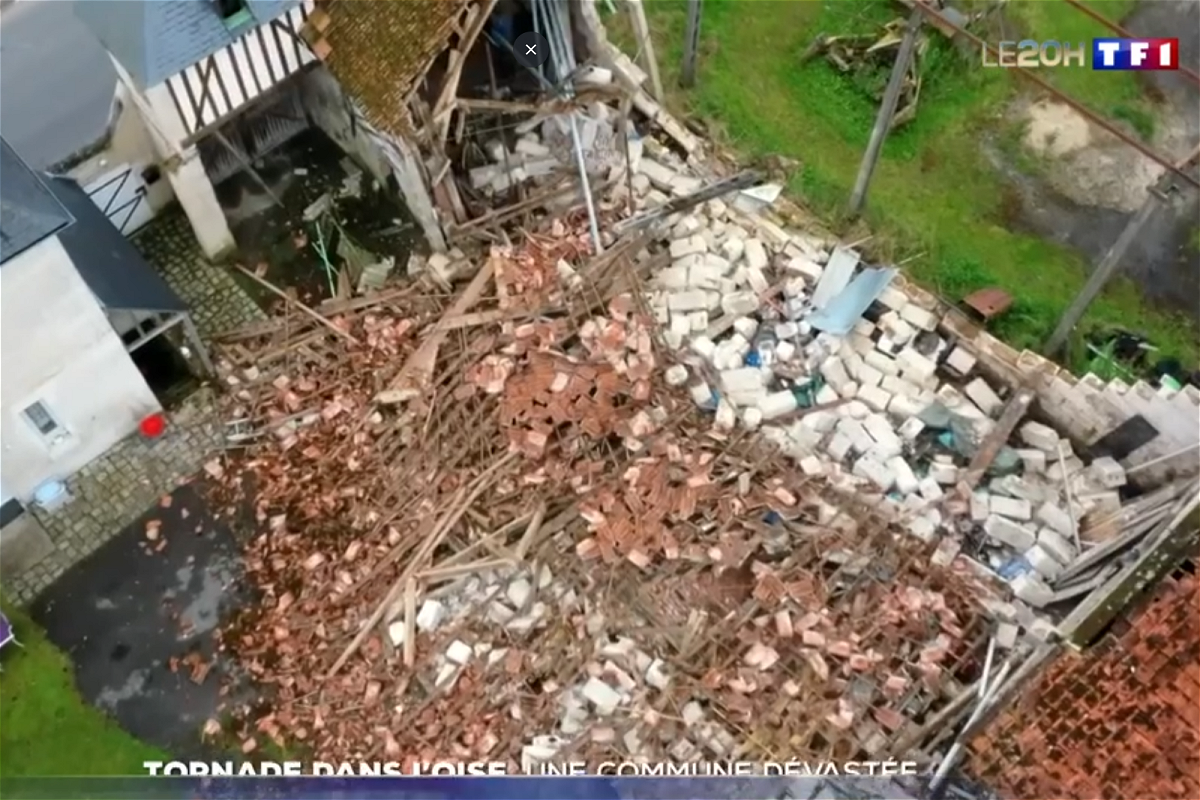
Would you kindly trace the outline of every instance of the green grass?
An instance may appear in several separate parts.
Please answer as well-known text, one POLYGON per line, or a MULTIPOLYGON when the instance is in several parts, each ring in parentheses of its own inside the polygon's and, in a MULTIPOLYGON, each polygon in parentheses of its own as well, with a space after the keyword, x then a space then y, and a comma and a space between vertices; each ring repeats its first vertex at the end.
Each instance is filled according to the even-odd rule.
MULTIPOLYGON (((988 284, 1006 288, 1017 299, 1012 311, 993 325, 995 332, 1017 347, 1038 349, 1085 278, 1085 266, 1078 253, 1008 229, 1014 213, 1012 194, 979 151, 980 137, 996 134, 1001 146, 1019 146, 1006 111, 1019 86, 1007 71, 980 69, 976 52, 959 52, 935 34, 924 59, 921 97, 916 119, 889 137, 873 179, 865 219, 875 234, 876 258, 915 256, 905 267, 915 279, 951 300, 988 284)), ((656 0, 646 5, 670 106, 705 120, 713 134, 747 158, 781 153, 802 163, 787 189, 838 229, 845 228, 844 207, 876 114, 878 76, 844 77, 820 58, 801 65, 800 55, 817 34, 871 33, 901 12, 883 0, 710 0, 704 4, 698 86, 686 93, 676 89, 687 4, 673 0, 656 0)), ((1200 335, 1186 319, 1150 308, 1131 281, 1116 279, 1092 306, 1082 328, 1118 325, 1140 330, 1166 353, 1196 364, 1200 335)), ((1053 83, 1073 92, 1099 112, 1125 107, 1130 124, 1153 107, 1140 94, 1132 76, 1074 68, 1053 71, 1053 83)), ((1041 38, 1083 42, 1105 30, 1062 2, 1013 0, 1008 25, 1038 31, 1041 38)), ((632 55, 637 49, 623 18, 609 16, 610 35, 632 55)), ((1109 18, 1119 19, 1133 3, 1124 0, 1092 2, 1109 18)))
POLYGON ((76 690, 71 663, 25 615, 5 604, 4 611, 14 625, 18 639, 25 647, 6 647, 1 658, 4 670, 0 677, 0 775, 10 778, 20 776, 76 776, 145 774, 141 762, 148 760, 165 760, 166 754, 133 738, 104 714, 84 701, 76 690))

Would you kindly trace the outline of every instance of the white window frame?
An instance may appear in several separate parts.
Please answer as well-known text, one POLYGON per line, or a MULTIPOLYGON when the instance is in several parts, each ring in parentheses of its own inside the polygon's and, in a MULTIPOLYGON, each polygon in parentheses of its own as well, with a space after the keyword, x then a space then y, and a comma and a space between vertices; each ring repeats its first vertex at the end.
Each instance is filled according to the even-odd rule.
POLYGON ((49 445, 54 445, 66 439, 70 434, 44 400, 34 400, 23 407, 20 412, 21 416, 39 438, 49 445), (30 411, 37 409, 55 426, 48 431, 44 431, 30 411))

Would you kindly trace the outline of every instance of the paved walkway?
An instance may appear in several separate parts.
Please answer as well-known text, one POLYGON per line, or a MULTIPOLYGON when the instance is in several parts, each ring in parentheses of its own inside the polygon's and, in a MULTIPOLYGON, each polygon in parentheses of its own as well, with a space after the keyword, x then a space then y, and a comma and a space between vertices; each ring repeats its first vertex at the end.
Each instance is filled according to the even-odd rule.
POLYGON ((128 438, 72 476, 66 483, 73 500, 52 513, 31 507, 30 512, 41 524, 52 546, 44 549, 39 560, 20 575, 6 582, 5 591, 16 603, 26 604, 56 580, 73 565, 96 550, 178 485, 195 474, 204 460, 221 446, 221 430, 211 415, 212 397, 208 390, 201 390, 185 401, 182 408, 172 415, 166 432, 158 440, 148 440, 138 435, 128 438))
POLYGON ((254 300, 243 290, 228 267, 211 264, 200 251, 188 222, 182 211, 173 207, 162 212, 149 224, 135 235, 132 241, 152 265, 156 266, 173 290, 188 304, 201 337, 205 339, 266 317, 254 300))
MULTIPOLYGON (((213 398, 209 390, 202 390, 184 401, 182 408, 171 414, 167 432, 157 440, 147 440, 138 435, 128 438, 66 481, 73 500, 55 512, 30 509, 44 530, 27 532, 32 541, 21 553, 31 564, 15 577, 5 576, 5 593, 19 604, 27 604, 79 561, 98 549, 165 495, 196 473, 204 461, 222 446, 222 428, 213 415, 213 398)), ((134 237, 134 243, 190 307, 197 326, 203 338, 266 317, 250 296, 244 292, 227 268, 209 263, 201 253, 182 210, 175 208, 165 211, 134 237)))
POLYGON ((225 663, 217 658, 212 633, 221 618, 236 608, 240 600, 235 591, 241 565, 238 546, 224 524, 213 519, 196 484, 177 488, 166 508, 157 503, 63 575, 32 605, 31 614, 53 643, 68 654, 74 664, 76 682, 83 697, 112 716, 126 731, 179 757, 205 759, 200 733, 207 719, 220 718, 219 705, 225 699, 220 692, 225 663), (146 538, 147 522, 158 522, 157 550, 146 538))

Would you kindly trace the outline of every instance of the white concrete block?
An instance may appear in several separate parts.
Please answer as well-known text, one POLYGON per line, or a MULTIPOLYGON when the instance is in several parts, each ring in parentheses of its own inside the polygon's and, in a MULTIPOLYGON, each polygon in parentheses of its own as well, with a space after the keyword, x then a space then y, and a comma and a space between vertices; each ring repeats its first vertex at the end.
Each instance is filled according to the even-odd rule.
POLYGON ((858 454, 865 453, 876 444, 873 438, 859 421, 848 418, 841 418, 836 427, 836 431, 849 437, 853 446, 853 451, 858 454))
POLYGON ((735 264, 743 257, 745 250, 745 242, 744 238, 734 235, 731 231, 720 245, 719 249, 721 254, 732 263, 735 264))
POLYGON ((1036 544, 1024 552, 1024 557, 1039 575, 1048 580, 1053 581, 1063 572, 1063 566, 1043 548, 1036 544))
POLYGON ((474 654, 472 647, 461 640, 455 640, 449 646, 446 651, 446 657, 450 662, 463 666, 467 665, 471 660, 474 654))
POLYGON ((893 473, 895 486, 898 492, 908 495, 916 493, 919 487, 919 482, 907 461, 902 457, 898 455, 890 459, 886 464, 889 470, 893 473))
POLYGON ((722 398, 718 403, 714 418, 713 426, 716 430, 726 432, 731 431, 736 424, 737 418, 737 412, 733 404, 729 402, 727 398, 722 398))
POLYGON ((766 249, 762 241, 756 238, 750 238, 745 241, 745 251, 744 255, 747 266, 752 269, 765 270, 769 264, 769 260, 766 249))
POLYGON ((667 299, 669 309, 673 312, 688 312, 707 308, 709 300, 705 292, 698 290, 676 291, 669 295, 667 299))
POLYGON ((762 423, 763 419, 762 413, 756 406, 749 406, 743 409, 741 417, 741 421, 744 428, 752 431, 758 429, 762 423))
POLYGON ((424 632, 431 632, 439 626, 446 616, 446 607, 435 599, 428 599, 422 605, 415 620, 417 629, 424 632))
POLYGON ((899 376, 901 369, 901 365, 894 359, 875 349, 872 343, 872 347, 863 354, 863 359, 865 364, 881 372, 882 374, 890 376, 899 376))
POLYGON ((869 457, 863 456, 855 462, 852 471, 854 475, 865 478, 873 483, 881 490, 885 492, 891 489, 895 482, 895 476, 887 466, 869 457))
POLYGON ((918 491, 925 500, 932 501, 936 501, 944 496, 944 491, 941 487, 932 477, 927 476, 919 481, 918 486, 918 491))
POLYGON ((703 381, 692 385, 688 390, 693 402, 702 407, 709 406, 713 403, 713 392, 710 386, 703 381))
POLYGON ((1019 432, 1020 438, 1032 447, 1039 449, 1054 457, 1049 460, 1057 460, 1056 450, 1059 439, 1057 432, 1045 425, 1031 420, 1020 427, 1019 432))
POLYGON ((748 265, 745 270, 746 278, 747 283, 752 290, 761 295, 767 292, 770 288, 770 283, 762 269, 748 265))
POLYGON ((981 377, 977 377, 966 385, 963 390, 967 397, 978 406, 983 413, 994 418, 998 416, 1004 406, 1004 402, 985 380, 981 377))
POLYGON ((815 286, 820 279, 823 273, 823 267, 818 264, 814 261, 804 256, 798 256, 790 259, 785 265, 786 270, 801 276, 811 285, 815 286))
POLYGON ((885 412, 889 403, 893 396, 877 386, 859 386, 857 393, 855 397, 876 412, 885 412))
POLYGON ((906 347, 897 354, 896 361, 900 368, 900 373, 907 379, 921 385, 934 376, 936 372, 936 363, 922 355, 911 347, 906 347))
POLYGON ((828 385, 836 391, 841 396, 846 396, 845 391, 852 382, 842 361, 835 356, 830 356, 823 361, 818 369, 828 385))
POLYGON ((638 172, 647 177, 655 188, 664 191, 669 191, 672 183, 677 174, 675 171, 650 158, 643 157, 638 165, 638 172))
POLYGON ((1116 489, 1126 485, 1126 472, 1113 458, 1105 456, 1094 460, 1088 468, 1088 474, 1107 489, 1116 489))
POLYGON ((876 444, 880 445, 892 456, 901 454, 903 447, 903 443, 886 417, 877 413, 868 416, 861 421, 861 425, 876 444))
POLYGON ((664 379, 669 386, 676 387, 684 385, 687 381, 689 376, 687 367, 681 364, 675 364, 668 368, 664 373, 664 379))
POLYGON ((1030 502, 1024 499, 1009 497, 994 494, 990 496, 989 505, 991 512, 1013 520, 1026 521, 1032 519, 1032 508, 1030 502))
POLYGON ((850 437, 843 433, 837 431, 829 440, 825 448, 826 451, 834 461, 841 462, 853 451, 853 441, 850 437))
POLYGON ((692 351, 706 360, 711 361, 716 349, 716 345, 711 339, 706 336, 696 336, 690 340, 689 347, 692 351))
POLYGON ((790 390, 786 390, 768 394, 758 401, 757 406, 762 413, 763 420, 769 421, 797 410, 798 406, 795 396, 790 390))
MULTIPOLYGON (((1011 547, 1020 552, 1024 552, 1037 543, 1036 533, 1028 528, 1014 521, 994 513, 989 515, 984 524, 984 530, 990 537, 1011 547)), ((995 500, 994 496, 989 500, 995 500)))
POLYGON ((1050 603, 1054 594, 1042 579, 1036 573, 1026 573, 1011 580, 1009 584, 1014 596, 1033 607, 1042 608, 1050 603))
POLYGON ((582 696, 594 706, 597 713, 602 716, 610 716, 622 702, 622 695, 598 677, 591 677, 584 685, 581 690, 582 696))
MULTIPOLYGON (((827 405, 831 403, 837 402, 840 398, 836 391, 826 384, 818 390, 815 400, 817 405, 827 405)), ((853 403, 848 403, 839 407, 839 411, 847 409, 853 403)), ((853 416, 848 414, 843 414, 846 416, 853 416)))
POLYGON ((751 317, 741 317, 733 321, 733 329, 748 340, 752 339, 756 333, 758 328, 758 321, 751 317))
POLYGON ((1049 527, 1041 527, 1037 533, 1037 542, 1042 548, 1064 566, 1071 564, 1077 554, 1073 545, 1068 539, 1049 527))
POLYGON ((920 396, 923 390, 917 384, 895 375, 886 375, 881 379, 880 386, 886 391, 893 394, 900 394, 915 398, 920 396))
POLYGON ((990 515, 989 504, 989 495, 984 491, 979 490, 972 492, 970 499, 970 515, 972 522, 981 523, 986 521, 990 515))
MULTIPOLYGON (((924 430, 925 424, 919 419, 912 417, 903 422, 897 430, 901 438, 910 442, 916 439, 919 434, 924 430)), ((893 398, 893 404, 897 399, 893 398)))
POLYGON ((932 478, 940 484, 945 485, 954 485, 958 480, 959 471, 957 466, 952 463, 947 463, 935 461, 930 464, 929 473, 932 478))
POLYGON ((835 428, 840 417, 833 411, 811 411, 803 416, 799 421, 800 425, 811 430, 821 434, 827 433, 835 428))
POLYGON ((775 348, 775 353, 776 359, 780 362, 789 362, 796 356, 797 350, 796 345, 789 341, 780 341, 775 348))
POLYGON ((894 286, 888 286, 878 298, 878 302, 890 309, 897 311, 905 307, 909 302, 907 295, 900 289, 894 286))
POLYGON ((932 331, 936 329, 938 320, 938 316, 933 312, 927 310, 913 303, 908 303, 898 310, 903 320, 920 329, 927 331, 932 331))
MULTIPOLYGON (((868 365, 858 355, 856 362, 861 365, 854 369, 849 369, 854 375, 855 380, 859 383, 860 389, 864 387, 879 387, 884 377, 883 373, 877 369, 868 365)), ((883 392, 887 393, 886 388, 883 392)))
POLYGON ((1046 454, 1043 450, 1025 448, 1014 450, 1020 458, 1023 464, 1024 472, 1030 475, 1041 475, 1046 472, 1047 458, 1046 454))
POLYGON ((1046 502, 1039 506, 1035 517, 1036 521, 1064 536, 1068 537, 1072 536, 1072 525, 1070 515, 1064 508, 1053 502, 1046 502))
POLYGON ((684 239, 677 239, 672 241, 669 246, 669 253, 672 259, 678 259, 689 255, 698 254, 704 254, 707 250, 707 244, 703 238, 699 236, 691 236, 684 239))
POLYGON ((913 420, 927 407, 927 403, 917 398, 900 394, 896 394, 891 397, 887 407, 887 412, 897 419, 905 421, 913 420))
POLYGON ((671 234, 673 239, 683 239, 688 238, 695 234, 699 233, 704 226, 698 217, 688 214, 683 217, 673 228, 671 234))
POLYGON ((803 473, 810 476, 817 476, 825 474, 826 469, 823 461, 818 456, 808 456, 800 460, 799 465, 803 473))
POLYGON ((964 377, 970 374, 976 364, 976 357, 967 350, 961 344, 954 347, 945 360, 944 363, 948 368, 957 374, 964 377))
POLYGON ((742 316, 753 313, 759 308, 759 298, 754 292, 746 291, 740 291, 725 295, 721 300, 721 308, 725 313, 736 316, 742 316))

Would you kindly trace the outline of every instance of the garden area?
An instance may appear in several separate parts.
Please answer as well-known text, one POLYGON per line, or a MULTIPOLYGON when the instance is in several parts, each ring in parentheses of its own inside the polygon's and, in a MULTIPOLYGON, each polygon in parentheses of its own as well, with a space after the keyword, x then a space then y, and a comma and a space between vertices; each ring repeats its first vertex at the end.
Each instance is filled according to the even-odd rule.
MULTIPOLYGON (((980 152, 985 139, 1009 149, 1021 146, 1021 123, 1012 119, 1012 101, 1029 88, 1005 70, 979 68, 979 59, 931 31, 921 65, 920 103, 914 119, 888 136, 861 222, 874 235, 867 249, 873 258, 902 263, 912 277, 952 302, 987 285, 1002 287, 1016 298, 1013 308, 990 327, 1014 346, 1038 350, 1088 274, 1084 257, 1077 251, 1013 225, 1012 195, 1005 178, 980 152)), ((683 0, 656 0, 645 4, 669 105, 675 113, 702 121, 711 136, 751 162, 769 156, 782 156, 800 163, 788 179, 788 193, 851 239, 862 235, 845 216, 846 202, 873 124, 888 70, 845 76, 820 57, 805 62, 801 57, 817 35, 869 34, 905 14, 902 6, 883 0, 706 0, 703 5, 699 64, 695 89, 683 91, 678 83, 687 6, 683 0)), ((1114 327, 1138 331, 1164 355, 1178 359, 1188 371, 1197 368, 1199 335, 1193 321, 1150 304, 1132 279, 1117 277, 1091 307, 1078 333, 1114 327)), ((1132 73, 1095 72, 1087 68, 1058 70, 1043 76, 1096 111, 1153 142, 1158 100, 1140 86, 1132 73)), ((1022 1, 1005 4, 1003 38, 1017 40, 1028 30, 1036 38, 1080 43, 1111 32, 1065 3, 1022 1)), ((605 19, 612 37, 631 55, 639 50, 623 13, 605 19)), ((1089 4, 1111 19, 1121 20, 1135 4, 1130 0, 1100 0, 1089 4)), ((1091 358, 1076 336, 1070 366, 1083 371, 1091 358)), ((1024 158, 1022 168, 1037 170, 1037 158, 1024 158)))

